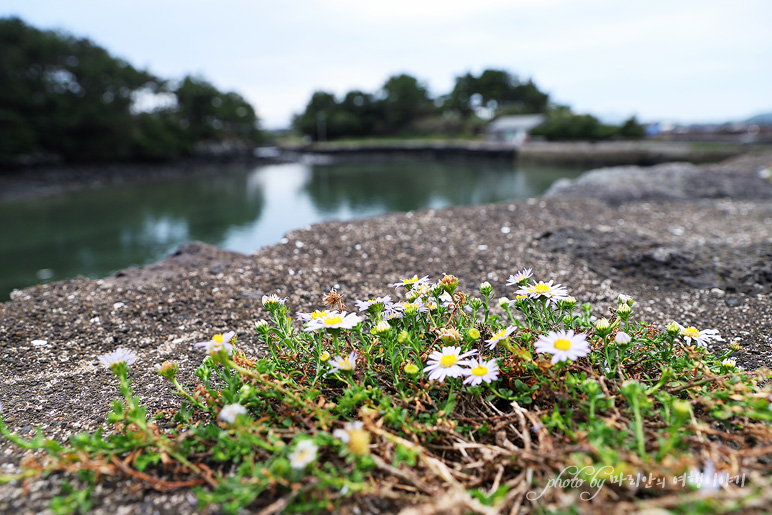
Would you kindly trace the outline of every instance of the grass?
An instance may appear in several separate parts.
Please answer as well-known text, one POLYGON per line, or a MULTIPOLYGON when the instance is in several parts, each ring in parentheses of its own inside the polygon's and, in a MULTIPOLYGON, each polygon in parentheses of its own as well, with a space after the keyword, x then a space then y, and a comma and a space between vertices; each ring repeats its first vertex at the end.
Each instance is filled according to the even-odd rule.
POLYGON ((400 282, 396 291, 406 299, 395 303, 388 297, 357 302, 358 314, 345 312, 344 301, 334 290, 325 296, 323 310, 302 315, 294 323, 284 299, 269 295, 262 300, 272 318, 254 324, 268 357, 252 360, 241 349, 233 331, 199 344, 206 356, 196 372, 197 385, 179 384, 176 363, 166 362, 157 369, 181 398, 180 406, 149 417, 140 399, 132 391, 129 373, 136 354, 124 349, 99 358, 117 379, 120 397, 114 401, 107 420, 112 430, 73 434, 65 444, 38 435, 28 441, 10 432, 0 420, 1 433, 21 448, 44 451, 46 456, 26 458, 22 473, 1 477, 6 482, 63 470, 77 488, 67 481, 51 506, 55 513, 87 512, 93 504, 92 489, 103 477, 119 476, 158 490, 193 488, 200 508, 216 504, 229 514, 246 507, 267 512, 332 512, 374 501, 394 509, 423 503, 424 513, 550 511, 665 509, 675 513, 716 513, 764 506, 771 501, 768 458, 772 448, 769 370, 746 371, 736 366, 731 357, 738 345, 718 357, 706 348, 720 336, 711 330, 672 324, 662 329, 638 320, 634 300, 622 295, 610 318, 596 319, 589 304, 579 305, 560 285, 533 281, 528 270, 510 278, 517 298, 493 300, 492 286, 484 282, 474 295, 458 290, 458 279, 447 275, 435 284, 417 276, 400 282))

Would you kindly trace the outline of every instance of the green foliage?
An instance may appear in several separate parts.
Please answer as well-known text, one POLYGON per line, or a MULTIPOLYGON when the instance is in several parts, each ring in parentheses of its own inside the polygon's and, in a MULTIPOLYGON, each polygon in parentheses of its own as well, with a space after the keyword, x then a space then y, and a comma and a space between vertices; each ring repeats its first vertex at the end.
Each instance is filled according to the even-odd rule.
POLYGON ((540 91, 532 81, 521 82, 507 72, 499 70, 485 70, 478 79, 469 74, 457 78, 455 87, 449 95, 433 99, 429 95, 427 88, 411 75, 403 74, 390 77, 378 92, 370 94, 355 90, 347 93, 340 102, 330 93, 318 91, 313 94, 304 112, 296 117, 293 124, 296 130, 316 141, 332 140, 347 137, 448 135, 455 136, 476 134, 485 122, 474 115, 475 109, 488 105, 498 114, 540 113, 547 109, 548 95, 540 91))
POLYGON ((503 70, 485 69, 478 78, 469 73, 457 77, 454 88, 448 96, 443 99, 442 108, 446 110, 456 111, 465 117, 471 116, 477 107, 487 107, 493 110, 497 115, 506 114, 532 114, 545 112, 548 106, 549 99, 548 94, 544 93, 530 80, 522 83, 518 78, 503 70))
POLYGON ((295 118, 294 123, 295 129, 317 141, 331 140, 345 137, 400 134, 410 130, 411 126, 423 118, 433 113, 435 109, 424 86, 420 84, 416 78, 404 74, 389 78, 377 94, 370 94, 356 90, 348 92, 340 103, 332 93, 318 91, 313 94, 304 112, 295 118))
POLYGON ((580 115, 572 113, 570 109, 564 106, 555 106, 548 111, 546 122, 531 131, 532 136, 542 137, 550 141, 566 141, 583 140, 594 141, 614 139, 641 139, 645 133, 644 127, 636 122, 635 117, 630 118, 622 126, 618 126, 602 124, 598 119, 591 115, 580 115))
MULTIPOLYGON (((272 320, 255 325, 266 356, 253 362, 239 348, 236 336, 215 335, 204 347, 208 355, 194 373, 201 383, 192 393, 175 379, 180 366, 165 362, 157 371, 182 399, 182 405, 170 421, 159 415, 149 421, 139 398, 133 393, 126 361, 111 364, 121 395, 106 418, 112 431, 73 435, 68 446, 45 439, 40 432, 29 441, 10 432, 0 418, 0 433, 20 448, 45 450, 50 460, 6 481, 59 470, 77 471, 86 488, 77 490, 66 483, 51 505, 56 513, 84 512, 91 508, 95 473, 139 477, 167 488, 195 486, 201 510, 214 503, 227 513, 281 506, 285 512, 316 513, 334 511, 351 496, 358 505, 361 498, 396 491, 411 492, 410 502, 430 502, 448 494, 467 510, 481 512, 486 505, 504 512, 525 498, 535 510, 559 502, 572 488, 581 491, 579 498, 604 508, 656 498, 660 505, 680 509, 684 490, 706 484, 686 477, 712 459, 722 471, 756 467, 756 449, 771 445, 769 370, 746 372, 721 356, 715 356, 689 338, 716 338, 711 331, 672 325, 663 333, 634 320, 633 300, 620 295, 615 318, 594 322, 588 303, 580 306, 557 285, 531 281, 525 271, 517 278, 520 295, 491 313, 492 286, 484 282, 476 299, 457 289, 458 279, 450 275, 433 285, 415 277, 401 281, 408 301, 390 305, 387 300, 358 301, 361 316, 330 311, 308 313, 302 332, 292 321, 284 298, 265 296, 262 303, 272 320), (662 481, 661 488, 632 486, 633 476, 662 481), (577 480, 557 488, 553 482, 566 473, 577 480), (476 360, 443 360, 464 353, 476 360), (601 485, 590 499, 586 484, 601 485), (575 359, 556 359, 571 348, 575 359), (460 375, 450 373, 453 366, 461 367, 460 375), (540 502, 531 492, 547 496, 540 502)), ((757 473, 758 492, 769 491, 769 482, 757 473)), ((342 299, 331 291, 326 301, 339 307, 342 299)), ((727 499, 734 504, 740 498, 733 493, 727 499)))
POLYGON ((167 82, 145 71, 138 70, 87 39, 79 39, 66 34, 35 29, 17 18, 0 19, 0 96, 0 167, 55 158, 70 162, 114 161, 144 159, 164 159, 190 153, 195 143, 205 139, 219 141, 236 139, 247 144, 254 144, 259 136, 254 109, 237 94, 220 92, 203 80, 186 78, 174 89, 167 82), (159 106, 148 112, 137 110, 137 99, 172 94, 175 106, 159 106))

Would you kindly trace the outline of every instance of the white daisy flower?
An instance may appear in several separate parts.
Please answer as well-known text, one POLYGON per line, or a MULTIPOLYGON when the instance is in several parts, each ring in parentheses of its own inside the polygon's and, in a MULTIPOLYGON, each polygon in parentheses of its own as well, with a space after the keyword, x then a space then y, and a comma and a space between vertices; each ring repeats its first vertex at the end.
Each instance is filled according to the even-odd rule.
POLYGON ((355 455, 362 456, 369 454, 369 443, 370 437, 369 433, 365 430, 361 421, 348 422, 344 425, 344 429, 337 429, 333 431, 332 436, 347 444, 348 451, 355 455))
POLYGON ((396 310, 400 310, 403 314, 411 315, 417 313, 427 313, 428 309, 420 299, 417 299, 413 302, 406 301, 404 302, 396 303, 393 308, 396 310))
POLYGON ((496 359, 492 359, 485 362, 480 358, 474 358, 464 361, 463 363, 471 368, 462 369, 462 374, 468 376, 462 383, 474 386, 478 385, 483 382, 490 383, 495 380, 498 379, 499 369, 496 359))
POLYGON ((297 470, 302 470, 316 459, 318 447, 311 439, 303 439, 298 443, 293 451, 288 455, 291 467, 297 470))
POLYGON ((560 361, 564 361, 568 359, 575 360, 580 357, 586 356, 590 351, 589 343, 586 340, 585 334, 575 334, 572 329, 567 331, 550 331, 547 336, 543 335, 535 342, 534 346, 536 352, 544 352, 553 354, 552 363, 554 364, 560 361))
POLYGON ((276 294, 269 295, 262 295, 262 304, 267 310, 271 311, 277 308, 281 305, 284 305, 288 297, 281 298, 276 294))
POLYGON ((525 295, 534 298, 545 297, 553 302, 568 297, 567 289, 559 284, 553 285, 553 281, 551 280, 546 283, 542 281, 536 283, 532 283, 517 290, 515 295, 525 295))
POLYGON ((477 354, 477 350, 472 350, 460 355, 461 348, 456 346, 446 346, 440 351, 435 351, 430 354, 424 372, 429 374, 428 379, 443 382, 446 377, 461 377, 463 369, 459 362, 464 358, 477 354))
POLYGON ((432 294, 430 286, 426 284, 414 287, 409 291, 405 295, 407 299, 412 301, 418 299, 423 299, 427 298, 432 294))
POLYGON ((320 329, 352 329, 364 320, 362 318, 353 313, 347 314, 346 310, 340 313, 336 311, 334 312, 326 312, 324 316, 312 319, 307 322, 304 331, 314 331, 320 329))
POLYGON ((356 352, 352 351, 349 355, 344 358, 339 355, 337 355, 329 362, 332 368, 329 373, 333 373, 341 371, 348 372, 353 372, 355 369, 357 356, 356 352))
POLYGON ((138 355, 131 350, 123 348, 119 348, 112 352, 98 356, 98 359, 103 366, 108 369, 113 365, 124 362, 128 365, 132 365, 136 360, 138 355))
POLYGON ((695 345, 707 348, 711 340, 721 341, 723 340, 716 329, 705 329, 701 331, 692 326, 687 327, 682 327, 680 330, 680 335, 688 345, 695 345))
POLYGON ((513 326, 510 326, 495 333, 491 339, 485 340, 487 344, 488 349, 493 350, 497 345, 501 341, 508 340, 509 336, 517 329, 513 326))
POLYGON ((384 312, 383 315, 384 319, 388 321, 391 320, 404 318, 402 312, 398 309, 394 309, 394 307, 398 305, 396 304, 392 306, 392 308, 384 312))
POLYGON ((532 275, 532 268, 525 268, 515 274, 510 275, 506 284, 507 286, 520 285, 524 285, 532 275))
POLYGON ((200 342, 193 344, 197 347, 203 347, 208 354, 213 355, 218 353, 223 349, 227 350, 229 355, 232 355, 233 346, 231 342, 236 335, 235 331, 230 331, 223 334, 215 334, 210 341, 204 342, 200 342))
POLYGON ((448 309, 453 308, 454 304, 454 301, 452 297, 449 293, 445 292, 441 294, 439 298, 442 303, 443 307, 448 309))
POLYGON ((427 285, 431 283, 428 275, 427 275, 419 279, 417 275, 415 275, 411 278, 403 279, 390 285, 396 289, 402 286, 404 286, 409 289, 423 285, 427 285))
POLYGON ((295 317, 299 320, 303 322, 307 322, 312 320, 323 319, 329 316, 333 316, 339 312, 336 310, 316 310, 316 311, 305 313, 307 312, 297 312, 295 317))
POLYGON ((359 309, 359 311, 368 311, 373 306, 379 307, 382 309, 387 309, 392 303, 391 297, 387 295, 388 296, 382 297, 376 297, 371 299, 365 300, 356 300, 355 304, 359 309))
POLYGON ((227 423, 232 424, 235 422, 237 415, 246 414, 247 411, 245 407, 240 404, 236 403, 234 404, 228 404, 222 408, 219 414, 219 419, 227 423))
POLYGON ((353 422, 348 422, 344 425, 344 429, 337 429, 333 431, 332 435, 339 440, 347 444, 350 440, 350 432, 357 431, 363 431, 363 423, 360 421, 355 421, 353 422))

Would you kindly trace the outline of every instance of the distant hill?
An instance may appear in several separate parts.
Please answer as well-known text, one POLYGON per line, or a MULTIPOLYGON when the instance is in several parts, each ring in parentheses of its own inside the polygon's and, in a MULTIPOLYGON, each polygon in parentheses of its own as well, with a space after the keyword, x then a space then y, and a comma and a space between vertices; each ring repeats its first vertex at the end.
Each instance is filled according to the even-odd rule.
POLYGON ((751 117, 746 120, 747 123, 751 123, 763 125, 772 125, 772 112, 768 113, 764 113, 756 115, 751 117))

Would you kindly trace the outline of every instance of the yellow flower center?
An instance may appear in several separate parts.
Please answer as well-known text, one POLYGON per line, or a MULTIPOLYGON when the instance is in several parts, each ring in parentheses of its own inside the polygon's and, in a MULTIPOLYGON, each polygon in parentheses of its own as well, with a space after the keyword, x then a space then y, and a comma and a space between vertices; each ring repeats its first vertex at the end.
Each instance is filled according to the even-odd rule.
POLYGON ((323 318, 327 315, 327 313, 322 311, 315 311, 310 314, 310 318, 312 319, 316 319, 323 318))
POLYGON ((551 291, 551 287, 547 284, 543 282, 541 282, 534 286, 533 286, 532 290, 536 293, 543 294, 548 293, 551 291))
POLYGON ((452 355, 446 355, 442 357, 440 361, 440 365, 444 368, 447 368, 452 366, 456 363, 458 359, 456 355, 454 354, 450 354, 452 355))
POLYGON ((327 352, 323 352, 320 356, 320 360, 323 362, 325 362, 329 360, 330 358, 330 354, 327 352))
POLYGON ((368 432, 362 429, 352 429, 347 431, 349 436, 349 440, 347 446, 351 453, 360 456, 364 456, 369 454, 369 443, 370 437, 368 432))
POLYGON ((555 341, 554 346, 557 349, 563 351, 569 350, 571 346, 571 344, 570 340, 563 338, 562 338, 555 341))
POLYGON ((340 369, 345 371, 349 371, 353 369, 353 366, 348 357, 344 358, 343 358, 339 364, 340 369))
POLYGON ((216 334, 212 337, 212 341, 219 343, 223 343, 223 334, 216 334))
POLYGON ((682 335, 686 337, 693 338, 699 338, 700 336, 700 332, 694 327, 688 327, 682 330, 682 335))
POLYGON ((404 369, 407 374, 413 375, 417 373, 418 373, 419 369, 418 368, 415 364, 411 363, 410 363, 406 365, 404 369))
POLYGON ((506 329, 502 329, 494 335, 494 339, 500 339, 504 337, 506 332, 506 329))
POLYGON ((410 278, 403 281, 405 283, 415 283, 420 279, 416 276, 412 277, 414 278, 410 278))
POLYGON ((488 371, 487 367, 480 365, 472 368, 471 371, 473 375, 481 377, 487 375, 488 371))
POLYGON ((331 316, 324 319, 324 324, 329 325, 333 325, 338 324, 343 322, 342 316, 338 315, 333 315, 335 316, 331 316))

